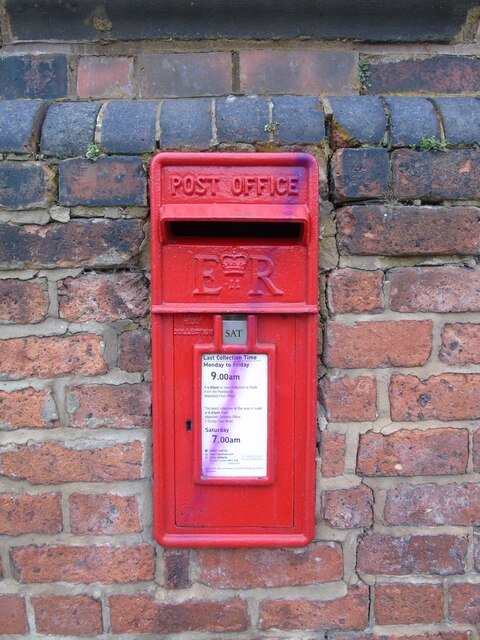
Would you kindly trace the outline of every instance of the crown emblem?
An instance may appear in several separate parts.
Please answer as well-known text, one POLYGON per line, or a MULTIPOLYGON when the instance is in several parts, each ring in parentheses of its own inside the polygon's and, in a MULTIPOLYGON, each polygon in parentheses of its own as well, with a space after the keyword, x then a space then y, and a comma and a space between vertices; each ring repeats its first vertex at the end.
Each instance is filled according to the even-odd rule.
POLYGON ((247 263, 248 258, 246 254, 242 253, 237 253, 234 251, 230 252, 225 252, 220 256, 220 260, 224 276, 242 276, 245 274, 247 263))

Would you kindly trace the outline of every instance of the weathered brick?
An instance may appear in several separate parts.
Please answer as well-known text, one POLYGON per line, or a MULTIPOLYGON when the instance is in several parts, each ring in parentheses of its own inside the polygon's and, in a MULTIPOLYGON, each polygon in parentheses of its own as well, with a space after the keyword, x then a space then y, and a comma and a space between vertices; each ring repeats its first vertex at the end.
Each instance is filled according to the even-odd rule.
POLYGON ((373 492, 367 485, 362 484, 355 487, 344 489, 339 489, 323 491, 322 496, 322 514, 325 521, 328 525, 334 528, 347 529, 372 526, 373 521, 373 492))
POLYGON ((309 143, 320 144, 325 136, 324 116, 321 101, 315 96, 277 96, 271 99, 273 104, 272 119, 275 124, 274 137, 276 141, 287 143, 305 144, 309 143))
POLYGON ((129 546, 114 546, 105 544, 93 546, 53 545, 34 545, 12 548, 11 555, 14 577, 19 583, 46 583, 63 582, 88 584, 98 582, 105 584, 127 583, 154 579, 154 550, 148 543, 129 546))
POLYGON ((333 149, 355 146, 362 144, 376 145, 381 143, 385 135, 387 123, 384 108, 380 98, 371 96, 342 96, 338 97, 330 97, 329 100, 332 110, 330 134, 330 141, 333 149))
POLYGON ((231 92, 231 55, 226 52, 197 52, 150 54, 145 54, 138 57, 141 87, 140 92, 141 97, 179 97, 212 96, 222 95, 231 92))
POLYGON ((164 567, 164 586, 169 589, 183 589, 191 586, 190 567, 190 549, 165 549, 163 553, 164 567))
POLYGON ((199 582, 215 588, 227 588, 240 589, 307 585, 340 580, 343 575, 343 558, 341 548, 333 543, 315 543, 298 552, 286 549, 219 549, 197 550, 197 557, 200 568, 199 582))
POLYGON ((44 208, 49 207, 53 200, 53 171, 47 166, 39 162, 25 162, 3 161, 0 165, 0 209, 21 209, 44 208))
POLYGON ((472 454, 473 460, 473 467, 475 472, 480 472, 480 429, 478 429, 474 432, 473 439, 473 450, 472 454))
POLYGON ((132 96, 133 58, 124 57, 90 56, 80 57, 78 66, 77 83, 77 93, 80 98, 123 98, 132 96))
POLYGON ((439 420, 443 421, 460 420, 472 420, 480 418, 480 374, 465 374, 447 373, 437 376, 432 376, 424 381, 412 375, 392 375, 390 387, 390 403, 392 420, 397 421, 439 420))
POLYGON ((25 479, 34 484, 52 484, 64 482, 114 482, 122 480, 136 480, 140 478, 143 452, 143 445, 138 441, 119 443, 108 446, 94 448, 74 441, 70 443, 48 442, 40 444, 21 444, 0 453, 1 472, 3 476, 12 478, 25 479))
POLYGON ((111 385, 107 384, 95 385, 85 385, 69 388, 67 394, 67 409, 70 420, 71 426, 79 428, 145 428, 151 425, 151 397, 150 384, 146 383, 130 384, 111 385))
POLYGON ((403 366, 407 367, 420 366, 424 364, 430 355, 432 346, 432 321, 411 321, 382 321, 358 322, 351 326, 343 325, 337 322, 330 322, 327 326, 325 337, 325 363, 331 367, 354 368, 370 368, 403 366))
POLYGON ((385 198, 390 188, 390 176, 388 150, 380 148, 372 148, 350 149, 345 148, 335 152, 332 161, 332 179, 334 186, 334 198, 336 202, 343 202, 351 200, 366 200, 374 198, 385 198))
MULTIPOLYGON (((473 538, 474 542, 473 555, 474 563, 474 567, 476 571, 480 573, 480 534, 474 534, 473 538)), ((477 470, 478 472, 478 467, 477 470)))
POLYGON ((480 364, 480 324, 454 323, 456 324, 445 324, 442 333, 442 343, 439 355, 440 361, 453 365, 480 364))
POLYGON ((350 632, 337 632, 329 633, 329 640, 416 640, 471 640, 471 635, 469 631, 443 631, 427 633, 419 631, 419 633, 406 635, 402 633, 400 635, 388 633, 388 635, 383 633, 379 634, 374 633, 350 632))
POLYGON ((144 237, 141 220, 107 220, 92 218, 84 220, 75 220, 68 223, 53 223, 45 226, 19 225, 0 223, 0 268, 11 269, 38 268, 68 268, 72 267, 128 265, 137 261, 140 247, 144 237))
POLYGON ((25 597, 18 595, 2 594, 0 597, 0 634, 26 634, 28 631, 28 626, 25 602, 25 597))
POLYGON ((475 98, 460 98, 436 98, 434 102, 441 116, 445 133, 445 137, 449 144, 454 146, 461 145, 476 145, 480 144, 480 101, 475 98))
POLYGON ((103 356, 104 345, 102 336, 88 334, 47 337, 39 337, 33 336, 22 338, 14 338, 0 341, 0 378, 13 380, 31 377, 47 378, 71 375, 96 375, 106 373, 107 369, 103 356))
POLYGON ((433 94, 477 92, 480 84, 480 61, 475 57, 444 55, 436 55, 431 57, 408 59, 393 61, 380 61, 369 65, 369 82, 368 93, 375 94, 398 93, 408 93, 433 94))
POLYGON ((46 279, 32 280, 24 280, 6 279, 0 281, 0 323, 11 324, 32 324, 44 321, 47 317, 49 301, 46 279))
POLYGON ((360 435, 360 440, 357 459, 357 474, 364 476, 404 476, 466 474, 468 461, 468 447, 469 435, 467 429, 440 428, 426 431, 416 430, 400 430, 388 435, 370 432, 360 435))
POLYGON ((34 611, 37 632, 50 635, 65 636, 69 635, 90 637, 103 633, 102 612, 102 606, 100 601, 90 596, 84 595, 65 596, 51 595, 32 596, 32 604, 34 611))
POLYGON ((259 628, 263 630, 276 628, 287 631, 309 629, 315 630, 320 629, 362 629, 367 626, 368 614, 368 587, 362 584, 347 587, 347 595, 336 599, 327 601, 300 599, 265 600, 260 603, 260 613, 259 628))
POLYGON ((377 389, 375 379, 367 376, 351 377, 346 376, 341 378, 325 377, 320 381, 320 398, 325 409, 329 421, 334 422, 367 421, 375 420, 377 413, 376 409, 377 389))
POLYGON ((346 438, 344 434, 326 431, 322 431, 320 437, 321 472, 323 477, 336 477, 343 474, 345 464, 346 438))
POLYGON ((100 322, 105 322, 123 319, 131 319, 143 317, 149 310, 149 292, 148 281, 142 273, 126 272, 111 274, 88 274, 75 278, 69 278, 60 281, 58 286, 59 302, 59 317, 72 321, 85 321, 94 319, 100 322))
POLYGON ((33 99, 54 99, 67 97, 68 65, 66 55, 14 55, 0 58, 0 97, 6 99, 28 98, 33 99))
POLYGON ((177 149, 181 148, 208 149, 212 140, 212 100, 205 98, 180 99, 164 100, 161 107, 160 118, 160 148, 165 149, 177 149))
POLYGON ((62 531, 62 512, 59 494, 50 494, 34 495, 5 493, 0 495, 0 534, 13 536, 29 533, 36 533, 53 534, 62 531))
POLYGON ((115 206, 142 205, 146 204, 146 180, 141 159, 136 157, 121 156, 101 157, 94 162, 81 158, 75 158, 62 161, 59 166, 59 204, 67 206, 79 205, 94 206, 115 206))
POLYGON ((265 125, 269 124, 269 110, 267 100, 261 97, 253 96, 245 96, 239 97, 231 96, 227 98, 220 98, 216 100, 216 114, 217 136, 219 142, 245 142, 268 141, 268 134, 265 130, 265 125))
POLYGON ((394 198, 407 200, 418 199, 427 202, 438 202, 446 199, 453 200, 467 200, 480 198, 480 151, 473 149, 449 150, 445 153, 418 151, 407 149, 399 149, 392 153, 392 190, 394 198))
POLYGON ((468 537, 458 537, 451 535, 430 536, 426 535, 410 535, 399 537, 387 535, 373 534, 364 536, 360 539, 357 552, 357 570, 361 573, 380 575, 403 575, 428 574, 445 576, 465 573, 466 556, 468 548, 468 537))
POLYGON ((150 334, 146 331, 142 329, 128 331, 120 335, 118 341, 119 354, 118 357, 118 367, 123 370, 131 372, 143 372, 149 367, 151 351, 151 343, 150 334))
POLYGON ((432 207, 367 205, 342 208, 337 214, 338 228, 338 245, 340 253, 346 255, 438 255, 477 254, 480 250, 480 240, 476 231, 479 223, 480 209, 473 207, 432 207))
POLYGON ((422 138, 440 138, 440 127, 433 103, 425 98, 409 96, 407 97, 388 97, 384 99, 388 106, 390 118, 390 137, 391 145, 395 147, 402 147, 421 144, 422 138))
POLYGON ((46 155, 59 156, 76 155, 85 156, 89 144, 93 143, 97 116, 101 105, 85 101, 85 103, 57 103, 50 106, 43 124, 40 148, 42 153, 46 155))
POLYGON ((480 485, 473 483, 465 483, 463 484, 435 485, 434 484, 418 485, 404 484, 388 491, 386 501, 384 513, 384 520, 387 525, 403 525, 426 526, 445 525, 480 526, 480 485))
POLYGON ((112 595, 109 599, 111 626, 113 633, 186 633, 192 631, 219 633, 244 631, 249 627, 250 622, 246 603, 239 598, 217 601, 198 599, 192 599, 177 603, 170 603, 156 600, 149 594, 139 594, 135 595, 112 595))
POLYGON ((75 493, 69 496, 70 524, 72 533, 76 535, 114 535, 126 533, 136 533, 142 530, 137 500, 135 496, 122 496, 114 494, 91 494, 75 493))
POLYGON ((328 278, 327 289, 327 297, 330 310, 333 314, 350 313, 381 313, 384 307, 382 285, 383 287, 383 271, 365 271, 347 268, 333 271, 328 278))
POLYGON ((357 67, 357 56, 354 52, 340 51, 324 51, 304 50, 300 49, 293 50, 263 50, 245 49, 240 51, 240 88, 242 93, 277 94, 353 94, 358 92, 357 67))
POLYGON ((458 584, 451 584, 448 591, 448 602, 449 620, 455 622, 475 625, 480 623, 480 583, 468 583, 458 584))
POLYGON ((0 391, 0 428, 4 429, 39 428, 49 428, 58 426, 58 414, 55 402, 51 391, 38 391, 30 387, 24 389, 10 392, 0 391))
POLYGON ((101 131, 101 145, 108 153, 127 154, 138 154, 155 151, 156 146, 156 121, 159 102, 150 100, 119 100, 108 102, 103 112, 101 131))
POLYGON ((423 584, 394 584, 377 584, 375 588, 375 598, 374 613, 377 624, 393 625, 406 624, 429 624, 439 622, 443 619, 443 589, 441 585, 423 584))
POLYGON ((0 152, 5 153, 27 153, 37 150, 41 125, 47 106, 46 102, 34 101, 2 100, 0 103, 0 152))

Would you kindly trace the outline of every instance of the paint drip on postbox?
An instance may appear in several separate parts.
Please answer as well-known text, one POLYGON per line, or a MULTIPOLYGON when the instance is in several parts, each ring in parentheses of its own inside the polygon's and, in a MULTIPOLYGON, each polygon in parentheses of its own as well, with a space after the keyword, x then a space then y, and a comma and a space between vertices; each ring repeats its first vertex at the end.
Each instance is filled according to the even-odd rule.
POLYGON ((163 545, 181 547, 306 546, 314 533, 317 322, 318 169, 315 158, 307 154, 166 153, 155 156, 151 168, 151 206, 152 334, 154 470, 154 523, 156 539, 163 545))

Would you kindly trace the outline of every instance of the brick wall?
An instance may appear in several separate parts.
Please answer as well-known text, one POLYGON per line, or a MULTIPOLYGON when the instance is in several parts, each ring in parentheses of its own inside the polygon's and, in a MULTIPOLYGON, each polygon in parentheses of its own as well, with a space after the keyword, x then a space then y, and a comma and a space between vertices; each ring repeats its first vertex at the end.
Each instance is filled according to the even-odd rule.
POLYGON ((480 271, 478 264, 480 203, 480 119, 478 46, 472 41, 447 47, 319 47, 241 46, 197 50, 136 46, 120 56, 118 50, 46 44, 33 54, 27 46, 5 47, 0 60, 0 233, 0 633, 9 638, 58 636, 106 638, 188 638, 375 640, 381 637, 435 640, 477 640, 480 617, 480 271), (320 296, 322 341, 319 351, 319 426, 316 536, 306 549, 162 549, 152 540, 148 214, 147 166, 154 152, 168 149, 275 151, 302 149, 318 156, 321 172, 320 296))

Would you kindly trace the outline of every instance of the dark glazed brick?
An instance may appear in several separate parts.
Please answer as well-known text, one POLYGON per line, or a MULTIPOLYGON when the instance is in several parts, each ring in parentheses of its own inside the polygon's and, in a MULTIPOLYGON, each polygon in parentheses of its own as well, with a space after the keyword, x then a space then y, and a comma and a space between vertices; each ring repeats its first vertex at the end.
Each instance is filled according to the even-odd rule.
POLYGON ((231 55, 226 52, 201 52, 199 53, 180 53, 148 54, 139 56, 138 63, 141 70, 141 97, 176 97, 215 96, 229 93, 231 89, 231 55))
POLYGON ((390 126, 391 142, 392 146, 406 146, 417 145, 421 143, 422 138, 434 137, 438 139, 440 136, 440 128, 433 104, 425 98, 419 97, 387 97, 385 100, 388 106, 390 114, 390 126))
POLYGON ((33 56, 11 56, 0 59, 0 97, 7 99, 27 98, 34 99, 53 99, 67 97, 67 58, 63 55, 35 55, 33 56))
POLYGON ((11 152, 23 153, 32 151, 36 151, 38 142, 41 124, 47 105, 45 102, 35 101, 28 101, 6 100, 0 102, 0 152, 11 152))
POLYGON ((142 163, 139 158, 117 156, 119 157, 101 157, 95 162, 83 159, 72 159, 61 162, 59 166, 59 203, 66 206, 81 205, 91 206, 142 205, 146 203, 146 181, 142 163))
POLYGON ((51 203, 52 196, 51 192, 52 186, 52 173, 46 165, 40 163, 28 162, 23 163, 15 162, 0 162, 0 208, 15 209, 25 209, 41 207, 48 207, 51 203))
POLYGON ((114 101, 108 102, 104 110, 101 131, 101 145, 108 153, 121 153, 134 154, 154 151, 156 147, 156 141, 155 137, 158 102, 154 101, 142 101, 114 101))
POLYGON ((273 121, 276 125, 274 133, 274 140, 286 143, 321 143, 325 136, 324 116, 322 106, 318 97, 308 96, 304 97, 294 96, 282 96, 273 98, 273 121))
POLYGON ((329 97, 332 110, 331 143, 334 148, 338 148, 363 144, 377 145, 381 143, 384 137, 386 129, 386 115, 380 98, 371 96, 349 96, 347 97, 329 97))
POLYGON ((267 101, 262 98, 254 96, 250 97, 237 97, 231 96, 226 99, 216 99, 216 112, 217 134, 219 142, 243 142, 268 141, 268 134, 265 130, 265 125, 269 124, 269 113, 267 101))
POLYGON ((393 152, 392 157, 393 196, 399 199, 419 199, 431 202, 436 202, 446 199, 459 200, 480 199, 480 150, 450 150, 444 153, 440 152, 419 152, 408 149, 401 149, 393 152))
POLYGON ((445 137, 449 144, 453 146, 462 145, 476 145, 480 143, 480 100, 473 98, 437 98, 434 101, 440 113, 443 122, 445 137))
POLYGON ((349 200, 359 200, 375 198, 384 198, 388 193, 390 185, 389 162, 388 153, 386 149, 375 148, 363 149, 341 149, 334 154, 332 166, 334 185, 334 194, 336 202, 341 202, 349 200))
POLYGON ((19 226, 7 223, 0 223, 0 268, 12 269, 99 266, 109 266, 133 264, 137 261, 140 246, 144 238, 141 220, 117 220, 89 219, 61 224, 56 223, 44 226, 19 226))
POLYGON ((162 103, 160 118, 160 147, 171 149, 185 147, 190 148, 205 149, 210 146, 212 135, 212 117, 211 100, 204 98, 195 98, 191 99, 167 99, 162 103))
POLYGON ((48 110, 42 129, 41 143, 40 147, 43 154, 52 156, 73 155, 85 155, 89 144, 93 143, 97 116, 101 104, 86 103, 59 103, 51 105, 48 110))

